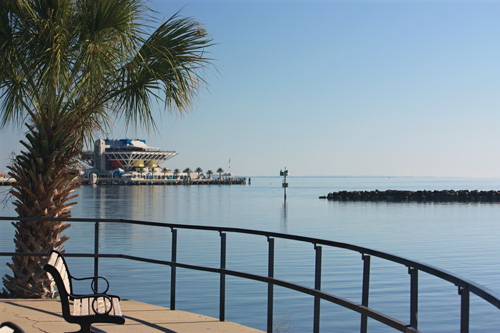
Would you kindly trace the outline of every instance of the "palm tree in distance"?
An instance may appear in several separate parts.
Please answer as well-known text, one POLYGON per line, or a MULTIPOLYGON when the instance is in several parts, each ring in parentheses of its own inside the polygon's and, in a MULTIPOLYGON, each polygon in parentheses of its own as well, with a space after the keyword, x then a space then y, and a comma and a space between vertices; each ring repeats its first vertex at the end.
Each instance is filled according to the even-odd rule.
POLYGON ((200 167, 197 167, 195 170, 195 171, 198 175, 198 179, 200 177, 200 173, 204 172, 202 171, 204 170, 200 167))
POLYGON ((165 167, 166 168, 163 168, 164 179, 166 179, 166 173, 170 171, 170 169, 165 167))
POLYGON ((219 168, 215 171, 219 174, 219 179, 222 179, 222 173, 225 171, 221 168, 219 168))
MULTIPOLYGON (((78 187, 76 165, 85 143, 90 143, 94 134, 107 131, 115 119, 122 119, 127 126, 142 126, 149 130, 156 130, 152 109, 154 99, 160 99, 168 112, 183 112, 189 108, 204 80, 201 76, 202 70, 212 61, 206 57, 206 48, 212 44, 206 33, 193 18, 180 18, 178 13, 163 21, 153 17, 144 0, 79 0, 67 1, 10 0, 1 2, 0 14, 0 126, 26 124, 26 139, 21 142, 24 148, 9 167, 9 175, 16 180, 10 192, 14 198, 14 205, 19 218, 70 218, 74 190, 78 187)), ((14 257, 9 265, 13 273, 2 278, 7 291, 18 297, 37 297, 54 294, 54 288, 42 267, 39 257, 14 257)), ((68 239, 61 234, 69 225, 64 222, 42 222, 16 221, 15 252, 47 253, 53 249, 63 250, 62 244, 68 239)))
POLYGON ((192 171, 189 167, 183 170, 184 173, 187 173, 187 177, 190 178, 190 174, 192 171))
POLYGON ((212 170, 208 170, 207 173, 207 174, 209 177, 210 179, 212 174, 213 176, 213 171, 212 170))

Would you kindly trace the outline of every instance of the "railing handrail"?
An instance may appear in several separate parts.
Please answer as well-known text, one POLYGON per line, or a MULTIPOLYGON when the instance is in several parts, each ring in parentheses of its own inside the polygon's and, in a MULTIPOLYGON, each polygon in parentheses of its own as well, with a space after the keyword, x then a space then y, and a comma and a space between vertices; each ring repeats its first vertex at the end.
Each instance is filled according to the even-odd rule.
POLYGON ((180 229, 204 230, 209 231, 239 233, 257 235, 305 242, 313 244, 318 244, 351 250, 362 254, 366 254, 384 259, 401 264, 409 268, 411 267, 435 276, 454 284, 458 287, 469 289, 473 293, 489 302, 496 307, 500 309, 500 295, 477 283, 443 269, 417 261, 364 247, 342 242, 333 241, 310 237, 259 230, 241 228, 197 225, 190 225, 123 219, 111 219, 59 218, 28 218, 0 217, 0 220, 37 221, 56 221, 79 222, 86 222, 93 223, 97 222, 116 223, 122 223, 153 226, 180 229))
MULTIPOLYGON (((17 221, 57 221, 99 223, 123 223, 168 228, 172 230, 181 229, 215 231, 221 233, 236 233, 263 236, 269 239, 274 238, 285 239, 309 243, 315 246, 321 245, 344 249, 360 253, 362 257, 366 255, 380 258, 406 266, 410 270, 415 269, 432 275, 456 285, 461 293, 465 290, 468 304, 468 293, 471 292, 500 309, 500 295, 477 283, 459 276, 448 271, 417 261, 364 247, 346 243, 310 237, 259 230, 241 228, 197 225, 190 225, 123 219, 70 218, 30 218, 4 217, 0 216, 0 220, 17 221)), ((402 322, 389 317, 363 305, 323 292, 318 289, 306 287, 285 281, 276 279, 271 276, 266 277, 243 272, 228 270, 224 267, 218 268, 206 267, 179 263, 174 260, 170 261, 158 260, 120 254, 67 254, 71 256, 96 257, 113 257, 162 264, 177 267, 206 271, 235 276, 265 282, 273 285, 277 285, 315 296, 343 306, 368 316, 403 331, 417 331, 402 322), (388 321, 392 322, 392 326, 388 321)), ((0 256, 16 254, 9 252, 0 252, 0 256)), ((468 317, 468 307, 466 311, 468 317)))

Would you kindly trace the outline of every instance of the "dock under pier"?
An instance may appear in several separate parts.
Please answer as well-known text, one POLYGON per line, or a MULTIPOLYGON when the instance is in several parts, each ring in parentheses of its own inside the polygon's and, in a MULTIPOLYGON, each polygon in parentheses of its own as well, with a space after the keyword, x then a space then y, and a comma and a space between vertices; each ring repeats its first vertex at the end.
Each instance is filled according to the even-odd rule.
POLYGON ((210 179, 161 179, 121 178, 98 178, 93 184, 90 179, 86 179, 82 181, 82 185, 246 185, 246 178, 240 177, 232 177, 234 178, 210 179))

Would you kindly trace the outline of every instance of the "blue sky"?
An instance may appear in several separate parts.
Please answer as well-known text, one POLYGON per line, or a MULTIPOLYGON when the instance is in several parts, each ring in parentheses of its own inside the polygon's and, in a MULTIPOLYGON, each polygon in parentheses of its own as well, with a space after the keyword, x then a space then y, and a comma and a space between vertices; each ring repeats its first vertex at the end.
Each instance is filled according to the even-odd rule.
MULTIPOLYGON (((159 133, 125 132, 118 123, 110 138, 137 137, 146 139, 149 145, 180 153, 164 165, 170 168, 227 169, 231 159, 231 173, 244 176, 277 175, 285 165, 292 175, 334 175, 500 177, 500 19, 500 1, 386 1, 368 0, 338 1, 300 0, 290 1, 210 0, 152 1, 152 6, 166 18, 181 8, 183 16, 194 16, 203 24, 217 45, 210 50, 219 70, 206 73, 210 88, 202 92, 192 111, 183 116, 165 115, 158 117, 159 133)), ((19 147, 17 129, 8 128, 1 131, 0 173, 4 170, 8 154, 19 147)))

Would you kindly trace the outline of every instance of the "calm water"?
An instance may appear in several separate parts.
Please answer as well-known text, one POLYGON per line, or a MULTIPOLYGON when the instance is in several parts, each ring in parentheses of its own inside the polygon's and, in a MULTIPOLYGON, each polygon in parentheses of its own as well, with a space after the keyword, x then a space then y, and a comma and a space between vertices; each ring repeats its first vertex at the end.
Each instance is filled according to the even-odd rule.
MULTIPOLYGON (((476 282, 500 294, 500 204, 426 203, 343 203, 317 199, 320 195, 339 190, 403 189, 408 190, 463 189, 500 190, 500 179, 411 178, 389 177, 289 177, 288 201, 284 204, 280 177, 252 177, 252 185, 234 186, 135 186, 85 187, 79 190, 78 203, 72 212, 75 217, 121 218, 196 225, 228 226, 264 230, 315 237, 361 245, 434 265, 476 282)), ((100 272, 111 280, 112 291, 123 297, 165 306, 169 305, 170 268, 117 260, 104 260, 100 272)), ((419 276, 419 328, 428 332, 457 332, 459 325, 459 297, 456 287, 421 272, 419 276)), ((122 252, 170 260, 170 230, 138 226, 110 224, 101 226, 101 252, 117 253, 122 252)), ((404 321, 409 321, 409 276, 406 268, 373 257, 370 296, 370 306, 404 321)), ((361 301, 361 255, 347 251, 323 248, 322 289, 357 302, 361 301)), ((266 326, 266 302, 267 288, 264 284, 227 277, 226 319, 264 330, 266 326)), ((177 309, 218 317, 218 275, 178 269, 177 309)), ((276 240, 275 277, 313 287, 314 252, 313 245, 276 240)), ((275 291, 275 322, 281 324, 291 332, 307 332, 312 330, 313 298, 277 287, 275 291)), ((267 275, 267 240, 260 237, 228 234, 228 268, 267 275)), ((179 230, 178 262, 217 267, 219 260, 219 235, 214 233, 179 230)), ((322 332, 342 332, 359 331, 359 315, 322 301, 322 332)), ((471 332, 494 332, 500 327, 500 311, 471 294, 471 332)), ((71 237, 64 247, 71 252, 91 252, 93 248, 93 224, 74 223, 65 233, 71 237)), ((13 251, 13 227, 6 223, 0 226, 0 251, 13 251)), ((86 259, 69 258, 74 275, 90 275, 93 263, 86 259)), ((391 329, 369 320, 369 332, 387 332, 391 329)), ((0 215, 14 216, 12 205, 8 203, 1 207, 0 215)), ((0 275, 10 273, 5 265, 6 258, 0 258, 0 275)))

